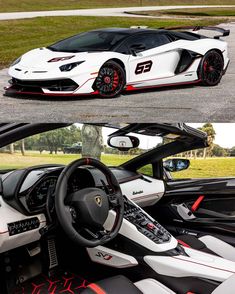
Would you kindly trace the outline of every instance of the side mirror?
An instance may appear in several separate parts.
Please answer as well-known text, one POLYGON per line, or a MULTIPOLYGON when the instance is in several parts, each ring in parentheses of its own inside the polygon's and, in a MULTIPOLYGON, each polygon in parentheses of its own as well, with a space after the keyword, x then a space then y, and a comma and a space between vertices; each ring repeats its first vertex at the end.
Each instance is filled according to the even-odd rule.
POLYGON ((137 137, 131 136, 113 136, 108 139, 108 145, 111 147, 116 148, 121 151, 127 151, 133 148, 135 148, 139 146, 139 140, 137 137))
POLYGON ((130 50, 132 55, 134 56, 138 55, 136 54, 143 51, 147 48, 146 47, 144 44, 133 44, 132 46, 131 44, 130 50))
POLYGON ((172 159, 168 159, 163 162, 163 167, 167 170, 165 171, 171 172, 175 172, 187 169, 190 165, 190 161, 187 159, 178 159, 174 158, 172 159))

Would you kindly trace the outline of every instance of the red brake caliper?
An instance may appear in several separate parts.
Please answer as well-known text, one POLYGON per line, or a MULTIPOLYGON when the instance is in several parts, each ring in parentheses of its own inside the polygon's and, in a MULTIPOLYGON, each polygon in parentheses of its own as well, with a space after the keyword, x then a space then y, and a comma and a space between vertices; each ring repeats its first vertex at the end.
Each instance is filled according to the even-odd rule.
POLYGON ((206 60, 204 63, 203 69, 204 67, 204 72, 207 72, 207 68, 208 64, 206 60))
POLYGON ((117 72, 118 71, 114 70, 114 74, 113 81, 112 90, 116 89, 118 85, 119 81, 119 77, 117 72))

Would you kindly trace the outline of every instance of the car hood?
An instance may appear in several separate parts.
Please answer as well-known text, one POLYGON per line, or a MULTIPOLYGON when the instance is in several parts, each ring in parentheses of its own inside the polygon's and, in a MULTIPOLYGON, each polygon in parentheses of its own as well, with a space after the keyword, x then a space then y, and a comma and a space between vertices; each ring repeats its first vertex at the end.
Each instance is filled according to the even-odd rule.
POLYGON ((82 61, 86 61, 89 55, 100 54, 100 52, 81 52, 77 53, 59 52, 53 51, 46 48, 38 48, 30 51, 22 55, 20 63, 15 65, 15 67, 20 66, 24 68, 29 68, 37 70, 49 70, 55 68, 57 68, 62 65, 70 63, 82 61))

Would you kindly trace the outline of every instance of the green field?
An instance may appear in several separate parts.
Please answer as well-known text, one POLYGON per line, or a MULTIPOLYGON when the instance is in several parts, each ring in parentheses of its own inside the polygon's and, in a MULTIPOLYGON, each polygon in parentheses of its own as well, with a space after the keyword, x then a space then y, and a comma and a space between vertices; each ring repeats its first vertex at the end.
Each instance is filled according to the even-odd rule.
MULTIPOLYGON (((198 158, 200 159, 191 159, 191 164, 189 169, 181 172, 175 173, 172 175, 176 178, 194 178, 217 177, 235 177, 235 158, 208 158, 204 159, 198 158)), ((37 152, 31 153, 27 152, 25 157, 17 153, 13 155, 0 153, 0 169, 5 169, 22 168, 28 166, 38 165, 43 164, 67 164, 72 161, 80 157, 80 155, 65 155, 61 153, 57 155, 51 155, 45 152, 41 155, 37 152)), ((109 155, 105 154, 107 155, 102 155, 102 160, 105 164, 113 166, 117 166, 124 162, 129 161, 132 157, 128 155, 109 155)), ((143 171, 147 174, 151 173, 150 167, 146 167, 143 171)))
POLYGON ((198 21, 174 20, 169 19, 165 20, 138 18, 112 17, 78 17, 74 16, 72 17, 41 17, 32 19, 14 20, 4 21, 0 22, 0 68, 8 66, 16 58, 29 50, 34 48, 46 46, 56 41, 80 32, 90 30, 95 28, 112 27, 129 27, 133 25, 146 25, 150 27, 157 27, 181 25, 212 25, 222 22, 215 19, 211 20, 206 20, 202 22, 198 21))
MULTIPOLYGON (((31 166, 43 164, 66 164, 81 157, 81 155, 65 154, 61 153, 57 154, 49 154, 48 152, 44 152, 41 154, 38 152, 26 152, 26 156, 22 156, 20 153, 16 153, 13 155, 4 153, 0 153, 0 169, 22 168, 27 166, 31 166)), ((111 155, 105 154, 107 155, 102 155, 102 161, 107 164, 116 166, 132 158, 128 155, 111 155)))
POLYGON ((88 1, 82 0, 40 0, 36 1, 30 0, 6 0, 0 0, 0 12, 28 11, 45 10, 73 9, 112 7, 142 6, 163 5, 225 5, 231 5, 235 4, 235 0, 132 0, 128 2, 124 0, 92 0, 88 1))

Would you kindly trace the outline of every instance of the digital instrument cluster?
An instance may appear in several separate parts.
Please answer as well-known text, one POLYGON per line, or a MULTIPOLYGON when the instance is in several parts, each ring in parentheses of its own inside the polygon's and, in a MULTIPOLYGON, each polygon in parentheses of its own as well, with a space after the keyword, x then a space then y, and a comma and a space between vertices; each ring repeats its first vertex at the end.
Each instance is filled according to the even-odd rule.
POLYGON ((48 197, 52 196, 55 192, 56 185, 57 181, 58 178, 55 176, 50 176, 40 181, 34 188, 28 196, 26 202, 29 208, 30 209, 34 210, 33 209, 37 208, 37 209, 45 205, 47 198, 48 197))
MULTIPOLYGON (((54 174, 45 176, 38 181, 25 197, 27 207, 31 211, 38 211, 46 205, 47 199, 54 197, 55 193, 56 186, 59 174, 54 174)), ((84 169, 79 169, 73 173, 70 178, 68 182, 68 194, 73 193, 83 188, 88 187, 95 186, 94 181, 92 176, 90 172, 84 169)))

